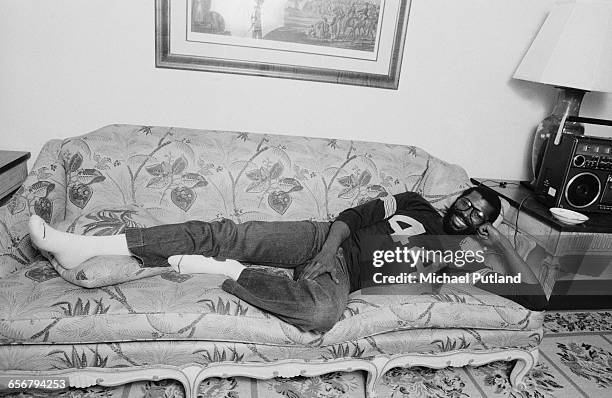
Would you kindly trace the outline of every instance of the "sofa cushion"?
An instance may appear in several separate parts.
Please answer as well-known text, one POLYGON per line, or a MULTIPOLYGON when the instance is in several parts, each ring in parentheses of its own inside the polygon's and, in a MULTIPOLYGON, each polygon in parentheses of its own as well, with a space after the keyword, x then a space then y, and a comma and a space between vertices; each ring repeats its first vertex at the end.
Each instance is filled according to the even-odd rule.
POLYGON ((530 311, 513 302, 469 286, 457 285, 408 285, 409 291, 405 290, 396 295, 363 295, 359 292, 353 293, 341 319, 331 330, 324 334, 304 332, 222 291, 219 287, 224 278, 210 275, 180 275, 172 271, 157 276, 108 287, 85 289, 75 286, 62 279, 46 261, 38 261, 0 281, 0 344, 81 343, 162 340, 200 340, 283 345, 331 345, 405 329, 449 328, 528 331, 540 329, 542 322, 542 313, 530 311))
POLYGON ((86 366, 112 368, 161 364, 165 366, 182 366, 193 363, 208 365, 215 362, 228 361, 239 363, 270 362, 287 359, 318 360, 330 360, 349 357, 366 359, 379 355, 391 356, 401 353, 439 353, 457 350, 484 351, 488 353, 507 348, 518 348, 530 350, 539 345, 542 338, 542 330, 532 331, 465 329, 410 329, 400 330, 362 339, 322 346, 316 341, 307 346, 299 345, 257 344, 232 342, 184 340, 168 341, 146 341, 120 342, 104 344, 91 343, 65 344, 40 344, 6 345, 0 346, 0 370, 22 370, 55 371, 59 369, 81 368, 86 366))
MULTIPOLYGON (((461 167, 448 164, 415 147, 367 142, 248 133, 122 125, 111 125, 85 135, 64 140, 59 155, 62 167, 54 169, 55 190, 63 190, 65 203, 43 209, 32 207, 29 211, 40 213, 58 229, 85 235, 104 235, 122 233, 126 226, 147 226, 198 219, 207 221, 229 218, 237 222, 252 220, 331 220, 344 209, 377 197, 411 190, 420 193, 442 212, 469 183, 467 175, 461 167), (55 215, 60 208, 66 210, 59 217, 55 215)), ((157 274, 160 270, 140 268, 137 262, 128 259, 98 258, 85 263, 75 271, 67 271, 53 263, 62 276, 73 283, 86 287, 104 286, 157 274)), ((24 183, 26 187, 50 183, 52 178, 33 177, 24 183)))

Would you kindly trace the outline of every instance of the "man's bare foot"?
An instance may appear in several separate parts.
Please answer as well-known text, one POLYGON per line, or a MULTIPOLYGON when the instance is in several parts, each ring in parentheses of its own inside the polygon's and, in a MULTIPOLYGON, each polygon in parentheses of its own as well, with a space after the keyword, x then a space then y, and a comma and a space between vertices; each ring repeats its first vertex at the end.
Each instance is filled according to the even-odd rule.
POLYGON ((49 226, 43 219, 36 215, 31 215, 29 222, 29 230, 32 241, 38 248, 51 253, 63 268, 71 269, 76 267, 93 256, 88 254, 88 246, 82 236, 59 231, 49 226))
POLYGON ((200 255, 175 255, 168 258, 168 262, 173 270, 179 273, 184 274, 206 273, 211 274, 218 274, 225 275, 235 280, 236 281, 245 267, 236 260, 228 259, 224 261, 218 261, 213 258, 200 255))

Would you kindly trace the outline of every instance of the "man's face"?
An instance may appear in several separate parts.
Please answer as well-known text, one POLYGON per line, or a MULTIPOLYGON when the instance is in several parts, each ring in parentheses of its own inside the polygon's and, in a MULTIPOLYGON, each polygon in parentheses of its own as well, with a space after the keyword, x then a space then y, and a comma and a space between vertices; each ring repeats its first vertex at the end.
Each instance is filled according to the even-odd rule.
POLYGON ((478 227, 484 223, 490 221, 494 209, 478 192, 474 191, 457 199, 449 209, 443 219, 443 226, 446 233, 453 234, 465 234, 463 235, 475 234, 478 227))

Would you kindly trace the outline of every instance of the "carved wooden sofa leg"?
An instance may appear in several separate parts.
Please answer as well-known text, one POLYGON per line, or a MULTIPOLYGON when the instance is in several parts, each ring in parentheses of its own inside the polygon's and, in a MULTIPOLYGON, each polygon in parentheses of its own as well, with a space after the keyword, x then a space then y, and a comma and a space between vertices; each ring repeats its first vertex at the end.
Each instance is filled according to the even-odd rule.
POLYGON ((376 396, 375 389, 377 384, 386 372, 396 367, 405 368, 420 366, 438 369, 449 367, 477 366, 499 360, 506 361, 516 360, 515 364, 509 378, 511 385, 516 389, 521 390, 525 389, 524 377, 537 363, 540 351, 536 348, 529 351, 518 349, 501 350, 496 352, 478 351, 463 351, 433 354, 414 354, 396 355, 391 358, 383 357, 377 357, 372 360, 377 371, 368 374, 368 378, 366 384, 366 394, 368 398, 376 396))
POLYGON ((216 377, 244 376, 259 379, 269 379, 275 377, 289 377, 300 376, 311 377, 337 371, 351 372, 357 370, 364 370, 367 375, 365 389, 367 398, 377 398, 376 387, 386 372, 397 367, 406 368, 420 366, 438 369, 448 367, 477 366, 499 360, 508 361, 517 360, 510 375, 510 382, 514 389, 525 390, 524 376, 534 367, 538 360, 539 352, 537 348, 529 351, 517 349, 502 350, 496 352, 464 351, 434 354, 409 354, 390 356, 382 355, 367 359, 338 359, 323 361, 286 360, 277 362, 248 364, 242 363, 222 363, 210 364, 205 367, 198 365, 184 366, 181 370, 184 377, 180 380, 185 387, 186 397, 197 397, 198 386, 207 378, 216 377))
POLYGON ((157 381, 168 379, 175 380, 182 384, 186 397, 197 397, 197 384, 195 384, 195 380, 197 373, 201 370, 201 366, 195 365, 187 365, 182 367, 158 365, 144 366, 131 369, 111 369, 87 368, 76 371, 66 371, 58 373, 68 377, 70 387, 83 388, 95 385, 110 387, 146 380, 157 381))
POLYGON ((208 378, 217 377, 227 378, 228 377, 243 376, 258 379, 269 379, 275 377, 292 377, 297 376, 312 377, 334 372, 352 372, 358 370, 365 371, 367 376, 365 389, 367 398, 376 398, 375 389, 383 375, 382 371, 390 359, 384 355, 369 359, 336 359, 325 361, 286 360, 277 362, 245 364, 222 363, 212 364, 205 368, 197 367, 186 368, 182 370, 190 377, 197 373, 191 384, 191 388, 194 393, 193 398, 195 398, 199 384, 208 378))
POLYGON ((86 368, 77 370, 71 369, 47 372, 25 371, 1 371, 0 377, 18 379, 37 377, 68 377, 69 386, 81 388, 97 384, 104 386, 116 386, 140 380, 151 380, 174 379, 181 383, 185 390, 185 396, 189 398, 197 398, 199 384, 207 378, 218 377, 223 378, 241 376, 259 379, 269 379, 275 377, 316 376, 332 372, 349 372, 360 370, 367 372, 365 389, 367 398, 376 398, 376 387, 386 372, 397 367, 406 368, 420 366, 438 369, 450 366, 457 367, 468 365, 476 366, 500 360, 507 361, 517 360, 510 375, 510 383, 516 389, 525 389, 524 377, 537 363, 539 352, 537 348, 530 350, 512 349, 493 352, 473 351, 460 351, 432 354, 402 354, 390 356, 382 355, 367 359, 351 358, 342 358, 319 361, 309 361, 293 359, 262 363, 236 363, 228 362, 203 365, 193 363, 178 367, 161 365, 130 368, 86 368))
POLYGON ((293 377, 297 376, 312 377, 334 372, 349 372, 360 370, 367 372, 366 390, 369 397, 373 397, 374 388, 381 376, 380 369, 389 359, 376 357, 370 360, 354 358, 349 359, 343 358, 320 361, 309 361, 294 359, 262 363, 216 363, 203 367, 184 368, 190 376, 197 373, 191 384, 194 394, 192 398, 196 398, 197 389, 200 383, 206 379, 213 377, 219 377, 223 378, 241 376, 257 379, 270 379, 276 377, 293 377))
POLYGON ((538 349, 533 349, 535 350, 530 351, 528 355, 523 356, 517 359, 513 368, 510 375, 509 380, 512 387, 518 391, 522 391, 526 389, 524 379, 528 372, 538 363, 539 353, 538 349))
POLYGON ((196 366, 188 372, 191 380, 193 374, 197 374, 191 383, 191 389, 195 394, 200 383, 207 378, 214 377, 244 376, 259 379, 269 379, 275 377, 287 377, 300 376, 311 377, 337 371, 351 372, 357 370, 364 370, 367 374, 365 389, 367 398, 376 398, 376 387, 386 372, 397 367, 406 368, 420 366, 438 369, 448 367, 477 366, 496 361, 516 361, 510 376, 510 382, 513 387, 519 389, 525 389, 524 378, 537 362, 538 356, 538 348, 531 350, 512 349, 496 351, 461 351, 433 354, 405 354, 390 356, 382 355, 367 359, 336 359, 325 361, 286 360, 277 362, 248 364, 242 363, 223 363, 211 364, 204 368, 196 366))
POLYGON ((384 374, 384 370, 387 364, 390 360, 390 358, 383 356, 378 356, 368 361, 374 365, 372 370, 367 372, 366 386, 365 387, 366 398, 376 398, 377 396, 375 389, 381 380, 384 374))
MULTIPOLYGON (((8 380, 34 380, 67 379, 67 383, 64 387, 84 388, 96 385, 107 387, 112 387, 131 383, 139 381, 157 381, 167 379, 175 380, 179 382, 183 385, 187 397, 194 396, 192 379, 195 377, 189 371, 190 366, 181 367, 160 365, 153 365, 149 366, 141 366, 130 368, 101 368, 91 367, 76 369, 72 368, 53 371, 0 371, 0 378, 8 380)), ((197 367, 199 371, 202 367, 197 367)))

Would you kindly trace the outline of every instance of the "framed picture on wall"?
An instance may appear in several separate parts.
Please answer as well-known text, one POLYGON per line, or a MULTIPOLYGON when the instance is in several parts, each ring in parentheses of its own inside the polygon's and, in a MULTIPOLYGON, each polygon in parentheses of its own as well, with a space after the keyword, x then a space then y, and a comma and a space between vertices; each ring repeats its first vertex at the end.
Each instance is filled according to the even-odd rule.
POLYGON ((156 67, 254 75, 397 89, 411 0, 156 0, 156 67))

